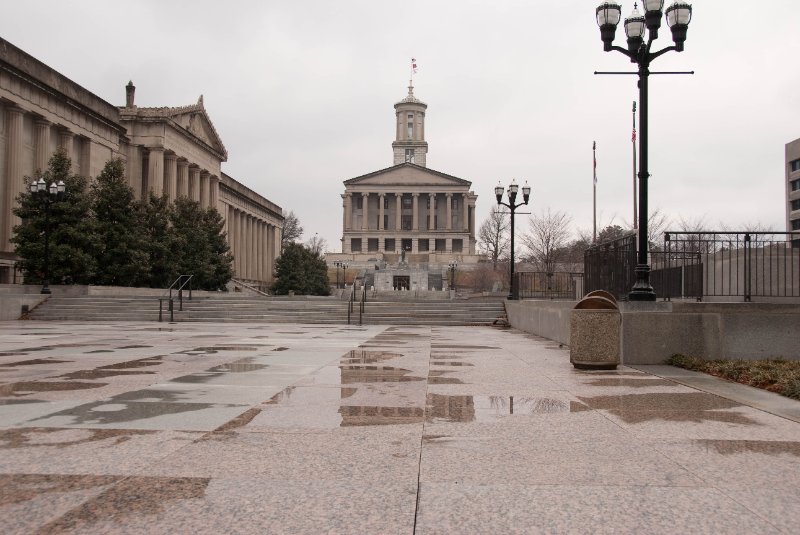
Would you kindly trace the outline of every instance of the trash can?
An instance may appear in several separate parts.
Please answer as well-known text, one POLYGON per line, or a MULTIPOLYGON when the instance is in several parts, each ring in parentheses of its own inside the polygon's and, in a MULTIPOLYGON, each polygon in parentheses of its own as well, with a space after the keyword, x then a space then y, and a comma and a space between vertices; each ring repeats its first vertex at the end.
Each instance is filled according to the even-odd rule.
POLYGON ((621 316, 615 298, 610 293, 603 291, 596 291, 588 294, 575 306, 571 313, 570 324, 570 361, 576 369, 605 370, 616 369, 620 362, 620 332, 621 316))

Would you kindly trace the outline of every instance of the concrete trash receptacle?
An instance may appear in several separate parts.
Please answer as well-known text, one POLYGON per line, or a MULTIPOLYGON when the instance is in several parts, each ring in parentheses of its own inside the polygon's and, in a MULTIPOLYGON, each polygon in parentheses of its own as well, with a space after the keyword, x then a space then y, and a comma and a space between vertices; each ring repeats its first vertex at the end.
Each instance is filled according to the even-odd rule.
POLYGON ((604 370, 616 369, 620 362, 620 331, 621 315, 617 306, 616 301, 612 295, 603 291, 588 293, 575 307, 571 312, 570 325, 570 361, 575 368, 604 370))

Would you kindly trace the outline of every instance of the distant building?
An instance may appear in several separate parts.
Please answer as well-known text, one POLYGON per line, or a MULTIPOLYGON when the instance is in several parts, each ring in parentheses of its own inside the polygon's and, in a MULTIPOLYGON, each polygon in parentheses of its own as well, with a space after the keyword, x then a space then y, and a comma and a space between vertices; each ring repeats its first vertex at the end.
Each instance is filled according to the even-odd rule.
POLYGON ((179 107, 142 108, 135 105, 135 88, 131 82, 126 87, 126 104, 120 107, 112 105, 6 41, 0 39, 0 284, 15 280, 14 265, 17 258, 10 240, 17 219, 11 212, 17 196, 25 186, 24 177, 46 169, 51 155, 59 148, 65 149, 73 164, 73 171, 89 178, 96 177, 109 159, 119 157, 125 161, 127 180, 138 199, 152 192, 158 195, 166 193, 171 201, 180 196, 187 196, 205 207, 213 206, 222 214, 234 258, 235 277, 257 286, 265 286, 271 282, 275 259, 279 254, 283 217, 281 208, 222 172, 221 163, 227 161, 228 154, 204 107, 202 96, 195 104, 179 107))
MULTIPOLYGON (((786 144, 785 151, 786 175, 786 228, 787 232, 791 231, 800 232, 800 138, 786 144)), ((793 246, 800 247, 800 240, 793 240, 793 246)))
POLYGON ((342 254, 331 256, 330 260, 349 260, 357 265, 374 259, 390 264, 404 261, 418 265, 440 266, 454 260, 464 263, 476 263, 479 257, 475 253, 475 207, 477 195, 470 191, 471 182, 445 173, 427 168, 428 143, 425 139, 425 122, 427 105, 414 96, 413 86, 409 85, 407 96, 394 105, 396 117, 396 138, 393 143, 393 166, 344 181, 342 254))

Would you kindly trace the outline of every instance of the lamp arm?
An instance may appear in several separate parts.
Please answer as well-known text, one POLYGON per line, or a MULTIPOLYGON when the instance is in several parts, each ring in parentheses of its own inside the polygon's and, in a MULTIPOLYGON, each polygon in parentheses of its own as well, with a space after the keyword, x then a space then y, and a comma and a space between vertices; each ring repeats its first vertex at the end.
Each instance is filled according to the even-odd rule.
POLYGON ((636 59, 636 55, 631 53, 627 49, 620 47, 616 45, 613 45, 611 49, 612 50, 616 51, 621 53, 630 59, 636 59))
POLYGON ((501 201, 497 204, 508 207, 509 209, 513 209, 511 205, 501 201))
POLYGON ((656 58, 659 57, 667 52, 674 50, 678 50, 676 46, 672 45, 654 53, 649 54, 649 60, 651 61, 656 58))

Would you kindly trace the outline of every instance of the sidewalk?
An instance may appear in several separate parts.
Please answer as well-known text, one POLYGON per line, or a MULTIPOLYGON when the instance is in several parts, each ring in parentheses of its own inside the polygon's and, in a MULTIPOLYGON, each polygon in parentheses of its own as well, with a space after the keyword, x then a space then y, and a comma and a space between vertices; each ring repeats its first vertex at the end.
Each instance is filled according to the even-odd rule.
POLYGON ((775 414, 763 400, 750 406, 747 393, 718 383, 726 397, 715 396, 713 380, 693 389, 685 374, 658 367, 643 371, 622 367, 614 372, 578 372, 570 366, 568 352, 554 343, 518 331, 471 327, 414 327, 211 324, 1 322, 0 327, 0 512, 5 533, 795 533, 800 520, 800 423, 775 414))

